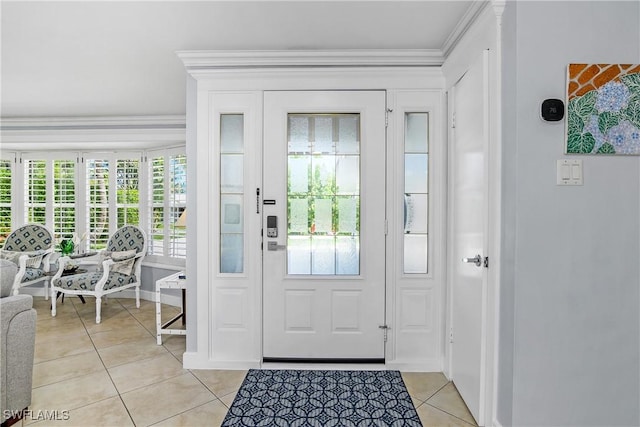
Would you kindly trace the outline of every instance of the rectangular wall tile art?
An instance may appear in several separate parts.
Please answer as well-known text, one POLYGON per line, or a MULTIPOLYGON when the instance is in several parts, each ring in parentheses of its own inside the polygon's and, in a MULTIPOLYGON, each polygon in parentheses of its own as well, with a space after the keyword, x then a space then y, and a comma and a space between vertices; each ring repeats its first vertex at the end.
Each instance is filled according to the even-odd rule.
POLYGON ((566 154, 575 154, 640 155, 640 64, 569 64, 568 69, 567 94, 567 133, 566 154))

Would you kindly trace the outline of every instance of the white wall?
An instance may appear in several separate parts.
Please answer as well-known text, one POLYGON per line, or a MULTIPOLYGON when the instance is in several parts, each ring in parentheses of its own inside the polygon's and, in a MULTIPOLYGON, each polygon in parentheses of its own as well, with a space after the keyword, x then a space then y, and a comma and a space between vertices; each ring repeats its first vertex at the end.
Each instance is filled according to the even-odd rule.
POLYGON ((556 187, 556 159, 564 159, 564 124, 545 123, 537 117, 541 100, 552 97, 565 98, 566 65, 571 62, 602 63, 640 63, 640 4, 636 2, 519 2, 508 2, 505 25, 504 180, 503 302, 500 356, 505 365, 501 370, 498 419, 502 425, 534 425, 539 426, 640 425, 639 403, 640 399, 640 303, 640 157, 582 156, 584 164, 584 186, 556 187))

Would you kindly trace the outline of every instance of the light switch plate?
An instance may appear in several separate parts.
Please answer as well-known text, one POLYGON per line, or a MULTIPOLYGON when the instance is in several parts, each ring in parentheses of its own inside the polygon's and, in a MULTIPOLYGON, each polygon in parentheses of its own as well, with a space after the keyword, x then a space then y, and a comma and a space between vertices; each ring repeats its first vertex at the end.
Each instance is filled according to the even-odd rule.
POLYGON ((561 160, 557 160, 557 185, 563 186, 574 185, 583 185, 583 160, 567 159, 563 159, 561 160))

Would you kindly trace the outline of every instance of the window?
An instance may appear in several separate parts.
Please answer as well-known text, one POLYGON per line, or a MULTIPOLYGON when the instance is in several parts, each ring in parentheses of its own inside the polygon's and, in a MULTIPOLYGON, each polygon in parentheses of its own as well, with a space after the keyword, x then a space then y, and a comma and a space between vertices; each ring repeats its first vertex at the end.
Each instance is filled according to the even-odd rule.
POLYGON ((220 273, 242 273, 244 269, 244 250, 243 209, 244 185, 244 114, 221 114, 220 119, 220 138, 221 144, 220 153, 220 273))
POLYGON ((62 237, 72 236, 76 229, 75 219, 76 199, 76 195, 75 191, 76 185, 76 159, 72 160, 54 160, 53 165, 54 170, 53 179, 53 226, 54 235, 58 235, 62 237))
POLYGON ((76 168, 77 158, 76 154, 61 153, 54 156, 48 153, 41 155, 31 155, 23 157, 24 185, 24 222, 42 223, 50 228, 56 238, 71 237, 76 230, 75 214, 76 208, 76 168))
POLYGON ((2 159, 0 162, 0 244, 3 244, 7 236, 10 234, 12 226, 11 220, 12 206, 12 186, 13 168, 14 160, 2 159))
POLYGON ((404 149, 404 244, 403 267, 404 273, 427 273, 428 227, 428 113, 405 113, 404 149))
POLYGON ((186 254, 186 228, 178 222, 186 207, 186 157, 183 149, 172 149, 148 152, 149 186, 148 218, 149 228, 149 254, 165 257, 184 258, 186 254))
POLYGON ((74 236, 81 240, 79 250, 98 250, 104 248, 110 236, 120 227, 126 224, 138 225, 147 232, 150 243, 149 247, 150 261, 175 263, 171 258, 184 258, 186 254, 186 229, 176 222, 186 208, 186 158, 183 148, 154 151, 150 153, 148 163, 142 152, 100 153, 96 152, 24 153, 3 153, 4 160, 0 160, 0 244, 15 225, 30 222, 42 223, 52 230, 57 239, 74 236), (16 156, 19 160, 5 158, 16 156))

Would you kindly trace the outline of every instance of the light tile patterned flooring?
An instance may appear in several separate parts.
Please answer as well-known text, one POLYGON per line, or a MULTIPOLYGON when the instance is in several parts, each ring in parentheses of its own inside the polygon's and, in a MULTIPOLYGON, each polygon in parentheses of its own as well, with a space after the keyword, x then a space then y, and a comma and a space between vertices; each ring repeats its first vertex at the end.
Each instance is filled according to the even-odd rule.
MULTIPOLYGON (((142 300, 140 309, 135 308, 135 300, 111 298, 103 305, 102 323, 95 325, 95 302, 90 297, 84 305, 77 297, 67 296, 64 304, 58 303, 58 315, 53 319, 50 314, 50 302, 41 297, 34 297, 34 305, 38 313, 33 380, 31 415, 25 419, 24 424, 36 427, 50 426, 215 426, 220 425, 247 371, 187 370, 182 368, 182 355, 185 350, 185 336, 163 335, 163 346, 156 345, 155 330, 155 303, 142 300)), ((440 373, 403 373, 403 377, 424 426, 469 426, 475 424, 453 384, 440 373)), ((177 308, 165 305, 162 311, 167 320, 177 314, 177 308)))

